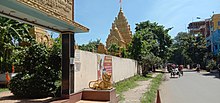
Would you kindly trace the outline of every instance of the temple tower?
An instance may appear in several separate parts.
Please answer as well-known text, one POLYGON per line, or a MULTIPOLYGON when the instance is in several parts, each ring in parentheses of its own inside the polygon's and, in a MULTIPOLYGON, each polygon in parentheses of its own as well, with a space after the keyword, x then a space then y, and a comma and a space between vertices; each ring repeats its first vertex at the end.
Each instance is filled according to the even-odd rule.
POLYGON ((129 25, 125 16, 121 7, 117 17, 115 19, 113 23, 112 24, 112 28, 110 30, 110 34, 109 34, 107 39, 106 42, 106 46, 107 48, 112 44, 114 43, 121 47, 122 47, 126 48, 131 41, 132 39, 132 33, 130 29, 130 25, 129 25))
POLYGON ((45 29, 38 27, 34 26, 36 27, 34 27, 30 29, 30 33, 33 38, 35 38, 36 42, 44 44, 49 47, 52 47, 53 43, 53 41, 51 37, 47 31, 45 29))

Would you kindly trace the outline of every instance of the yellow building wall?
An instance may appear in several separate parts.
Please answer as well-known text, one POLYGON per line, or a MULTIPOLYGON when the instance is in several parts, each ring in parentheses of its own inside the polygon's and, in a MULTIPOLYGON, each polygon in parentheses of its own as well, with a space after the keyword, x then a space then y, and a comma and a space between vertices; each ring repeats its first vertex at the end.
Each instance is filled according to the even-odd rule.
POLYGON ((220 14, 214 14, 212 18, 213 28, 214 31, 218 29, 220 29, 220 25, 218 25, 218 22, 220 22, 220 14))

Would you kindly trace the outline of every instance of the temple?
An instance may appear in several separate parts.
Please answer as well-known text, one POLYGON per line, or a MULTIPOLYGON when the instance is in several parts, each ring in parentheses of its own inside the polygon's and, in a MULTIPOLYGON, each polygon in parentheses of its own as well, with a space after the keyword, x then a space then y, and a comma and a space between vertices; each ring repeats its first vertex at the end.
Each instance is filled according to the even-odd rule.
MULTIPOLYGON (((52 38, 48 32, 46 31, 48 30, 35 26, 29 29, 29 34, 35 39, 37 43, 45 44, 47 47, 51 48, 54 42, 52 38)), ((30 43, 26 42, 19 42, 19 45, 22 46, 30 46, 30 43)))
POLYGON ((110 34, 109 34, 107 39, 106 42, 106 46, 108 49, 110 45, 114 43, 118 45, 118 46, 123 48, 127 48, 128 44, 131 42, 132 38, 132 33, 130 29, 130 25, 129 25, 125 16, 122 10, 122 9, 121 7, 117 17, 115 19, 113 23, 112 24, 112 28, 110 30, 110 34))
POLYGON ((52 47, 53 43, 53 41, 50 35, 49 34, 45 29, 38 27, 34 26, 36 27, 31 28, 30 30, 30 34, 34 39, 35 37, 36 42, 44 44, 48 47, 52 47))

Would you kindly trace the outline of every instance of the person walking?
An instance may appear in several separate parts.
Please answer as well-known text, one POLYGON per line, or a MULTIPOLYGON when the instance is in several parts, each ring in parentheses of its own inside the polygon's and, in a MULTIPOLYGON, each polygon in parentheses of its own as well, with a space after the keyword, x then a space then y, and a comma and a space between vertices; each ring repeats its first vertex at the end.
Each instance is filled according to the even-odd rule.
POLYGON ((197 64, 197 72, 200 72, 200 64, 197 64))
POLYGON ((188 71, 190 69, 190 65, 188 63, 187 67, 188 71))
POLYGON ((182 77, 183 75, 183 67, 184 69, 183 65, 179 65, 179 69, 178 67, 180 74, 181 72, 182 77))

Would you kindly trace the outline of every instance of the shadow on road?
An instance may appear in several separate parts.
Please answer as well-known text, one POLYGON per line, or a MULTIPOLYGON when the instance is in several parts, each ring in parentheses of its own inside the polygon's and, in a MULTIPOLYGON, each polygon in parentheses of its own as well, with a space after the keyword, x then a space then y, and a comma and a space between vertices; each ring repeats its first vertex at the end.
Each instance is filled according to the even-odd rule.
POLYGON ((214 76, 214 78, 219 78, 220 80, 219 73, 220 72, 208 72, 210 73, 201 74, 204 76, 214 76))
POLYGON ((183 70, 183 72, 197 72, 195 70, 191 69, 187 69, 183 70))
POLYGON ((178 79, 180 77, 176 76, 174 77, 170 77, 170 79, 178 79))

